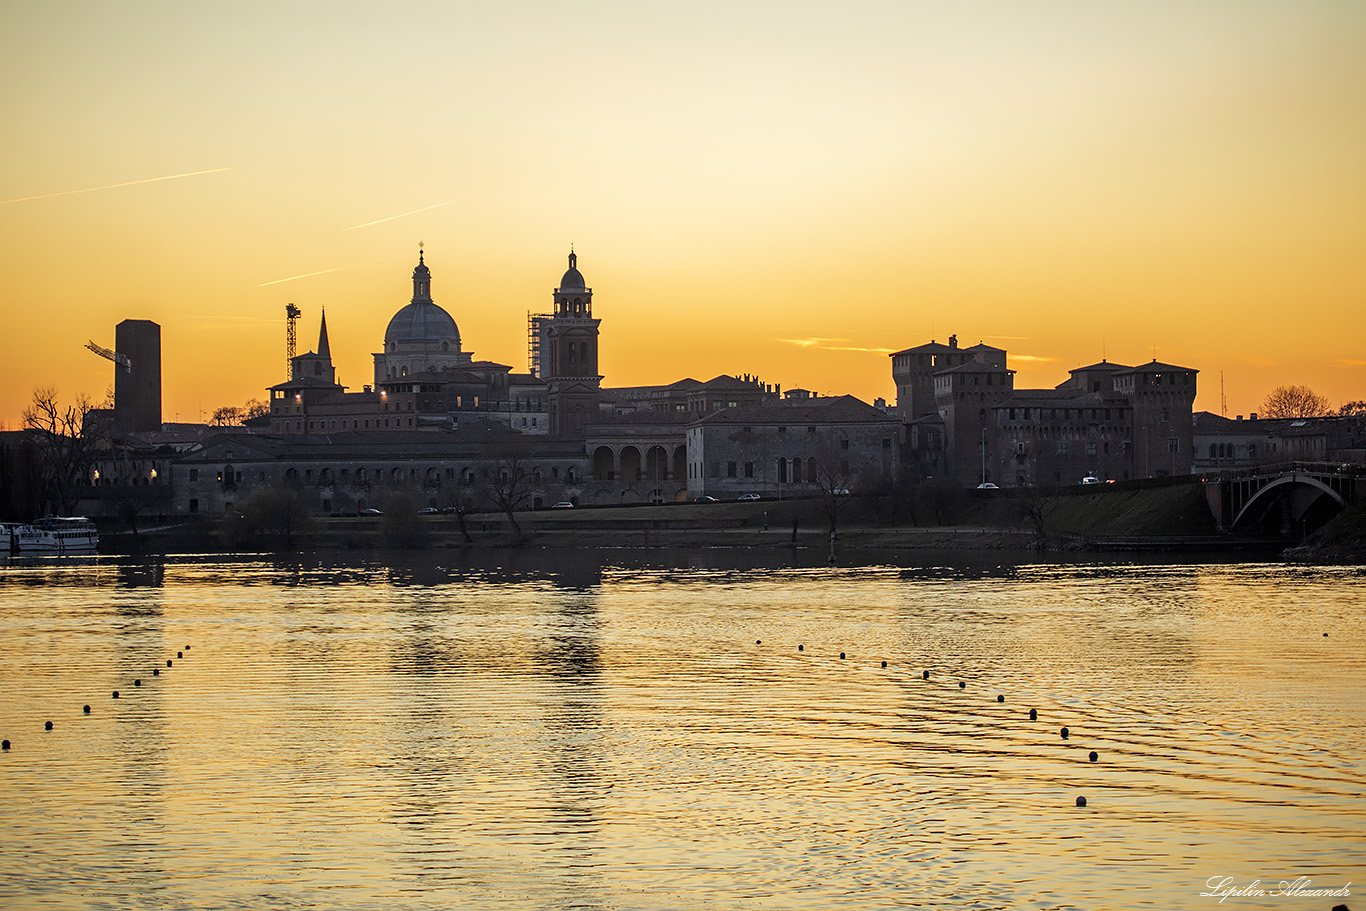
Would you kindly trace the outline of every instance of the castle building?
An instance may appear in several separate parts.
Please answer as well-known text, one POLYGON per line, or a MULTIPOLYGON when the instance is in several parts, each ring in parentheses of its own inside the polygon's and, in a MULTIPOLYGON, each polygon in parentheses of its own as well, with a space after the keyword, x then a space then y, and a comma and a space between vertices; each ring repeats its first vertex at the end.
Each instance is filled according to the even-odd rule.
POLYGON ((1193 461, 1192 416, 1198 370, 1156 362, 1133 367, 1105 361, 1070 371, 1070 378, 1052 389, 1016 389, 1005 350, 982 344, 961 350, 952 336, 947 346, 934 342, 891 354, 892 371, 898 394, 897 408, 904 428, 904 452, 913 478, 947 478, 964 487, 988 483, 1003 487, 1052 486, 1079 482, 1084 478, 1119 480, 1189 474, 1193 461))

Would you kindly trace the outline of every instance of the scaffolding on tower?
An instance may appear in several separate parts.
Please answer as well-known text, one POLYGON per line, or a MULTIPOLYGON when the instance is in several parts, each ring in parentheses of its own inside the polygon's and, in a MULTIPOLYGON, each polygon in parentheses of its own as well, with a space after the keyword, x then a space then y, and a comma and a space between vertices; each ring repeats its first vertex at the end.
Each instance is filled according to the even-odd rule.
POLYGON ((546 328, 553 314, 535 314, 528 312, 528 369, 531 376, 541 377, 546 340, 546 328))

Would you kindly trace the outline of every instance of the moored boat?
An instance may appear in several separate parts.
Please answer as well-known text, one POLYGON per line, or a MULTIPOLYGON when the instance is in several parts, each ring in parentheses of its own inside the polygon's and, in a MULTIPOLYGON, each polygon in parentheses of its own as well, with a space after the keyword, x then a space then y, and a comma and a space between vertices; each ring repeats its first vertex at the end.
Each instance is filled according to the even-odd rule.
POLYGON ((25 556, 95 554, 98 543, 98 534, 94 523, 86 517, 47 517, 37 521, 30 526, 11 526, 12 542, 10 552, 25 556))

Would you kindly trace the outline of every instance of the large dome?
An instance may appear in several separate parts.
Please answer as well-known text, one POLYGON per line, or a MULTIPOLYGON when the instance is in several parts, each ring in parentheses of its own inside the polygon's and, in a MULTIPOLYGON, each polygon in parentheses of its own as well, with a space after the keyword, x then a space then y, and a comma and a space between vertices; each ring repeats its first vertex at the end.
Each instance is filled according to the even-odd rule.
POLYGON ((392 318, 387 327, 384 339, 386 347, 393 342, 424 341, 450 341, 454 349, 459 350, 460 336, 456 322, 444 309, 432 302, 413 302, 400 309, 392 318))

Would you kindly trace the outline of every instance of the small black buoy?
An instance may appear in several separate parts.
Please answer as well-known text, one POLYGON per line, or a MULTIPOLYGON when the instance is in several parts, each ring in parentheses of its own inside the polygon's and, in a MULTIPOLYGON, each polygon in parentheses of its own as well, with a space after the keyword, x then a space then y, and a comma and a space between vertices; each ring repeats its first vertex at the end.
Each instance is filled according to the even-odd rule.
POLYGON ((176 657, 179 658, 183 658, 183 653, 179 651, 178 650, 176 657))
POLYGON ((884 659, 881 663, 882 668, 886 668, 887 667, 887 663, 884 659))
POLYGON ((929 670, 922 671, 922 679, 928 680, 930 676, 929 670))
POLYGON ((1328 637, 1328 633, 1324 631, 1323 636, 1324 637, 1328 637))
POLYGON ((119 698, 119 691, 115 690, 112 694, 112 698, 117 699, 119 698))
POLYGON ((839 656, 840 658, 841 659, 845 659, 846 655, 845 652, 841 652, 839 656))
POLYGON ((171 659, 167 659, 166 664, 167 667, 172 667, 173 663, 171 659))
POLYGON ((998 703, 1002 703, 1006 700, 1005 699, 1004 695, 997 694, 999 695, 995 698, 998 703))
POLYGON ((142 683, 142 682, 139 677, 139 679, 135 679, 133 682, 135 687, 140 687, 142 683))
POLYGON ((756 640, 756 645, 761 644, 761 641, 763 640, 756 640))
POLYGON ((45 721, 45 730, 49 731, 53 730, 53 721, 45 721))
POLYGON ((152 672, 153 676, 159 676, 159 669, 155 668, 154 668, 152 672))
POLYGON ((1061 738, 1065 740, 1069 739, 1070 733, 1068 727, 1062 727, 1060 733, 1061 738))
POLYGON ((8 739, 4 739, 6 740, 0 741, 0 749, 7 751, 11 748, 11 743, 8 739))
POLYGON ((1088 755, 1089 760, 1092 762, 1096 762, 1098 759, 1098 753, 1095 751, 1091 751, 1088 755))
POLYGON ((1087 807, 1087 801, 1086 797, 1082 796, 1078 796, 1076 799, 1076 806, 1082 808, 1087 807))
POLYGON ((87 704, 83 706, 83 713, 88 714, 91 712, 91 705, 87 704))
POLYGON ((966 685, 965 681, 960 681, 958 685, 960 689, 965 689, 966 685))
POLYGON ((1037 720, 1037 709, 1031 709, 1029 713, 1030 720, 1037 720))
POLYGON ((188 650, 192 647, 188 644, 184 646, 185 651, 186 650, 188 650))
POLYGON ((798 649, 799 651, 803 651, 804 649, 804 645, 800 645, 799 643, 798 649))

